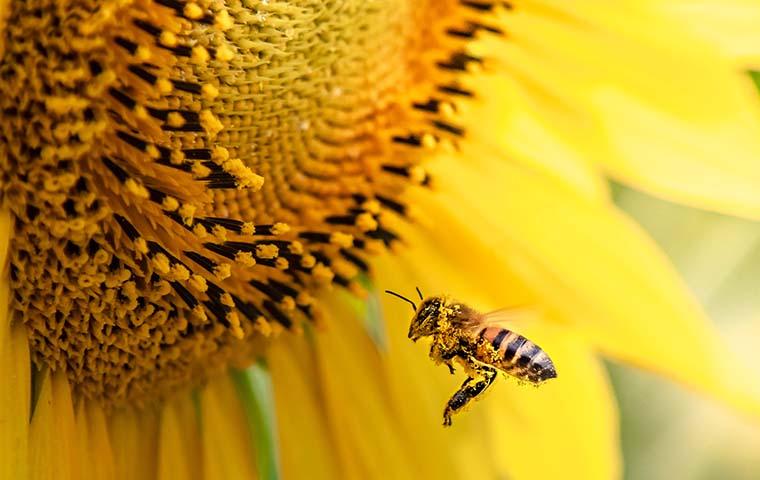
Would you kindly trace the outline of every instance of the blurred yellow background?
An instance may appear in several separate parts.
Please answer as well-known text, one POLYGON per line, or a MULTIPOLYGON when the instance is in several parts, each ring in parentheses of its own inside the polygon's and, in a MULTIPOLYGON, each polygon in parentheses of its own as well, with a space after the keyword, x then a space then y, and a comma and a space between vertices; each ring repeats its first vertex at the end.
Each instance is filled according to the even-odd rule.
MULTIPOLYGON (((747 480, 760 478, 760 428, 752 421, 704 397, 692 395, 681 387, 650 374, 608 362, 619 404, 621 416, 621 433, 625 462, 625 479, 632 480, 670 479, 706 480, 747 480)), ((621 186, 615 186, 615 201, 645 228, 669 256, 687 283, 714 320, 721 332, 743 360, 751 365, 760 365, 758 342, 760 335, 760 224, 714 213, 687 208, 660 200, 621 186)))

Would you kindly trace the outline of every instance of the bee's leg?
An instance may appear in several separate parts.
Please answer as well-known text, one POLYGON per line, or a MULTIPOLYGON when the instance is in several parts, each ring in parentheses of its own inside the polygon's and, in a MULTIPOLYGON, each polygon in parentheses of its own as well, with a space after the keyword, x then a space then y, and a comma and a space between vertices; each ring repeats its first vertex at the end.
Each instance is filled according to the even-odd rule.
POLYGON ((464 399, 464 392, 468 389, 470 384, 475 379, 472 377, 468 377, 463 383, 458 391, 449 399, 443 415, 444 419, 443 426, 447 427, 452 425, 451 415, 463 407, 466 402, 464 399))
POLYGON ((443 362, 448 368, 451 374, 454 374, 455 372, 454 366, 452 364, 452 360, 461 353, 458 349, 447 349, 441 344, 435 341, 431 346, 430 353, 430 357, 434 359, 439 362, 443 362))
POLYGON ((455 369, 451 361, 460 353, 458 350, 452 350, 441 355, 443 362, 448 368, 451 374, 455 374, 455 369))
POLYGON ((460 388, 451 398, 448 402, 444 412, 444 426, 451 426, 451 416, 462 409, 471 400, 482 394, 493 382, 498 374, 495 368, 485 365, 477 366, 477 373, 481 375, 481 378, 475 377, 471 377, 467 378, 460 388))

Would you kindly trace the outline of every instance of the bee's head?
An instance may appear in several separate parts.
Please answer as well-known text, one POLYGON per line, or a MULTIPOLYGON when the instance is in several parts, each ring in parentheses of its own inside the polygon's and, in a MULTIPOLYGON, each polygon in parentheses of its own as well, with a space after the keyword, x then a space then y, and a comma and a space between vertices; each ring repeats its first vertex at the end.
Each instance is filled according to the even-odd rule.
POLYGON ((411 322, 408 337, 414 341, 422 337, 431 335, 435 333, 438 326, 440 315, 440 311, 443 303, 441 297, 431 297, 424 300, 416 311, 414 316, 411 322))
POLYGON ((413 301, 397 293, 387 290, 386 293, 390 294, 409 303, 412 307, 415 313, 412 319, 408 335, 409 338, 415 341, 424 336, 428 336, 434 334, 438 325, 440 315, 440 311, 444 300, 440 297, 430 297, 423 300, 423 295, 418 287, 416 290, 422 303, 421 303, 419 309, 413 301))

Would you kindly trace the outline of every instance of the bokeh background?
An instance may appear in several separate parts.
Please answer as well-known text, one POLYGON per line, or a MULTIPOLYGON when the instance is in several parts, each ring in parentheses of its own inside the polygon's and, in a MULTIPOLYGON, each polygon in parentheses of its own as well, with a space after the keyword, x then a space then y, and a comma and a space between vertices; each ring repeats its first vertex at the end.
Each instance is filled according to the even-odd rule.
MULTIPOLYGON (((760 428, 750 420, 706 398, 691 394, 681 387, 650 374, 609 362, 608 366, 616 392, 620 408, 622 445, 624 451, 626 480, 753 480, 760 479, 760 428)), ((688 285, 704 306, 739 357, 760 371, 760 247, 760 224, 672 204, 615 184, 614 189, 616 203, 645 228, 668 255, 688 285)), ((707 363, 711 359, 697 359, 707 363)))

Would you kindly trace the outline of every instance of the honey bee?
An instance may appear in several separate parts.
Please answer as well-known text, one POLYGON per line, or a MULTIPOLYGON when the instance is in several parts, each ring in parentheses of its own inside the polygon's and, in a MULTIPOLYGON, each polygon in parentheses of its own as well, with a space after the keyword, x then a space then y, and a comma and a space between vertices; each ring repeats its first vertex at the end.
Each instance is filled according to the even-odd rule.
POLYGON ((453 375, 455 371, 452 361, 458 360, 468 377, 447 403, 443 415, 443 426, 451 426, 451 416, 460 411, 472 400, 480 396, 491 386, 499 371, 536 385, 557 376, 553 362, 540 347, 523 336, 499 325, 504 322, 520 316, 520 309, 503 309, 488 313, 481 313, 465 304, 440 296, 424 298, 418 287, 417 292, 422 302, 418 308, 412 300, 389 290, 385 292, 411 304, 414 311, 409 330, 408 337, 414 342, 423 337, 433 337, 429 355, 437 364, 444 363, 453 375))

